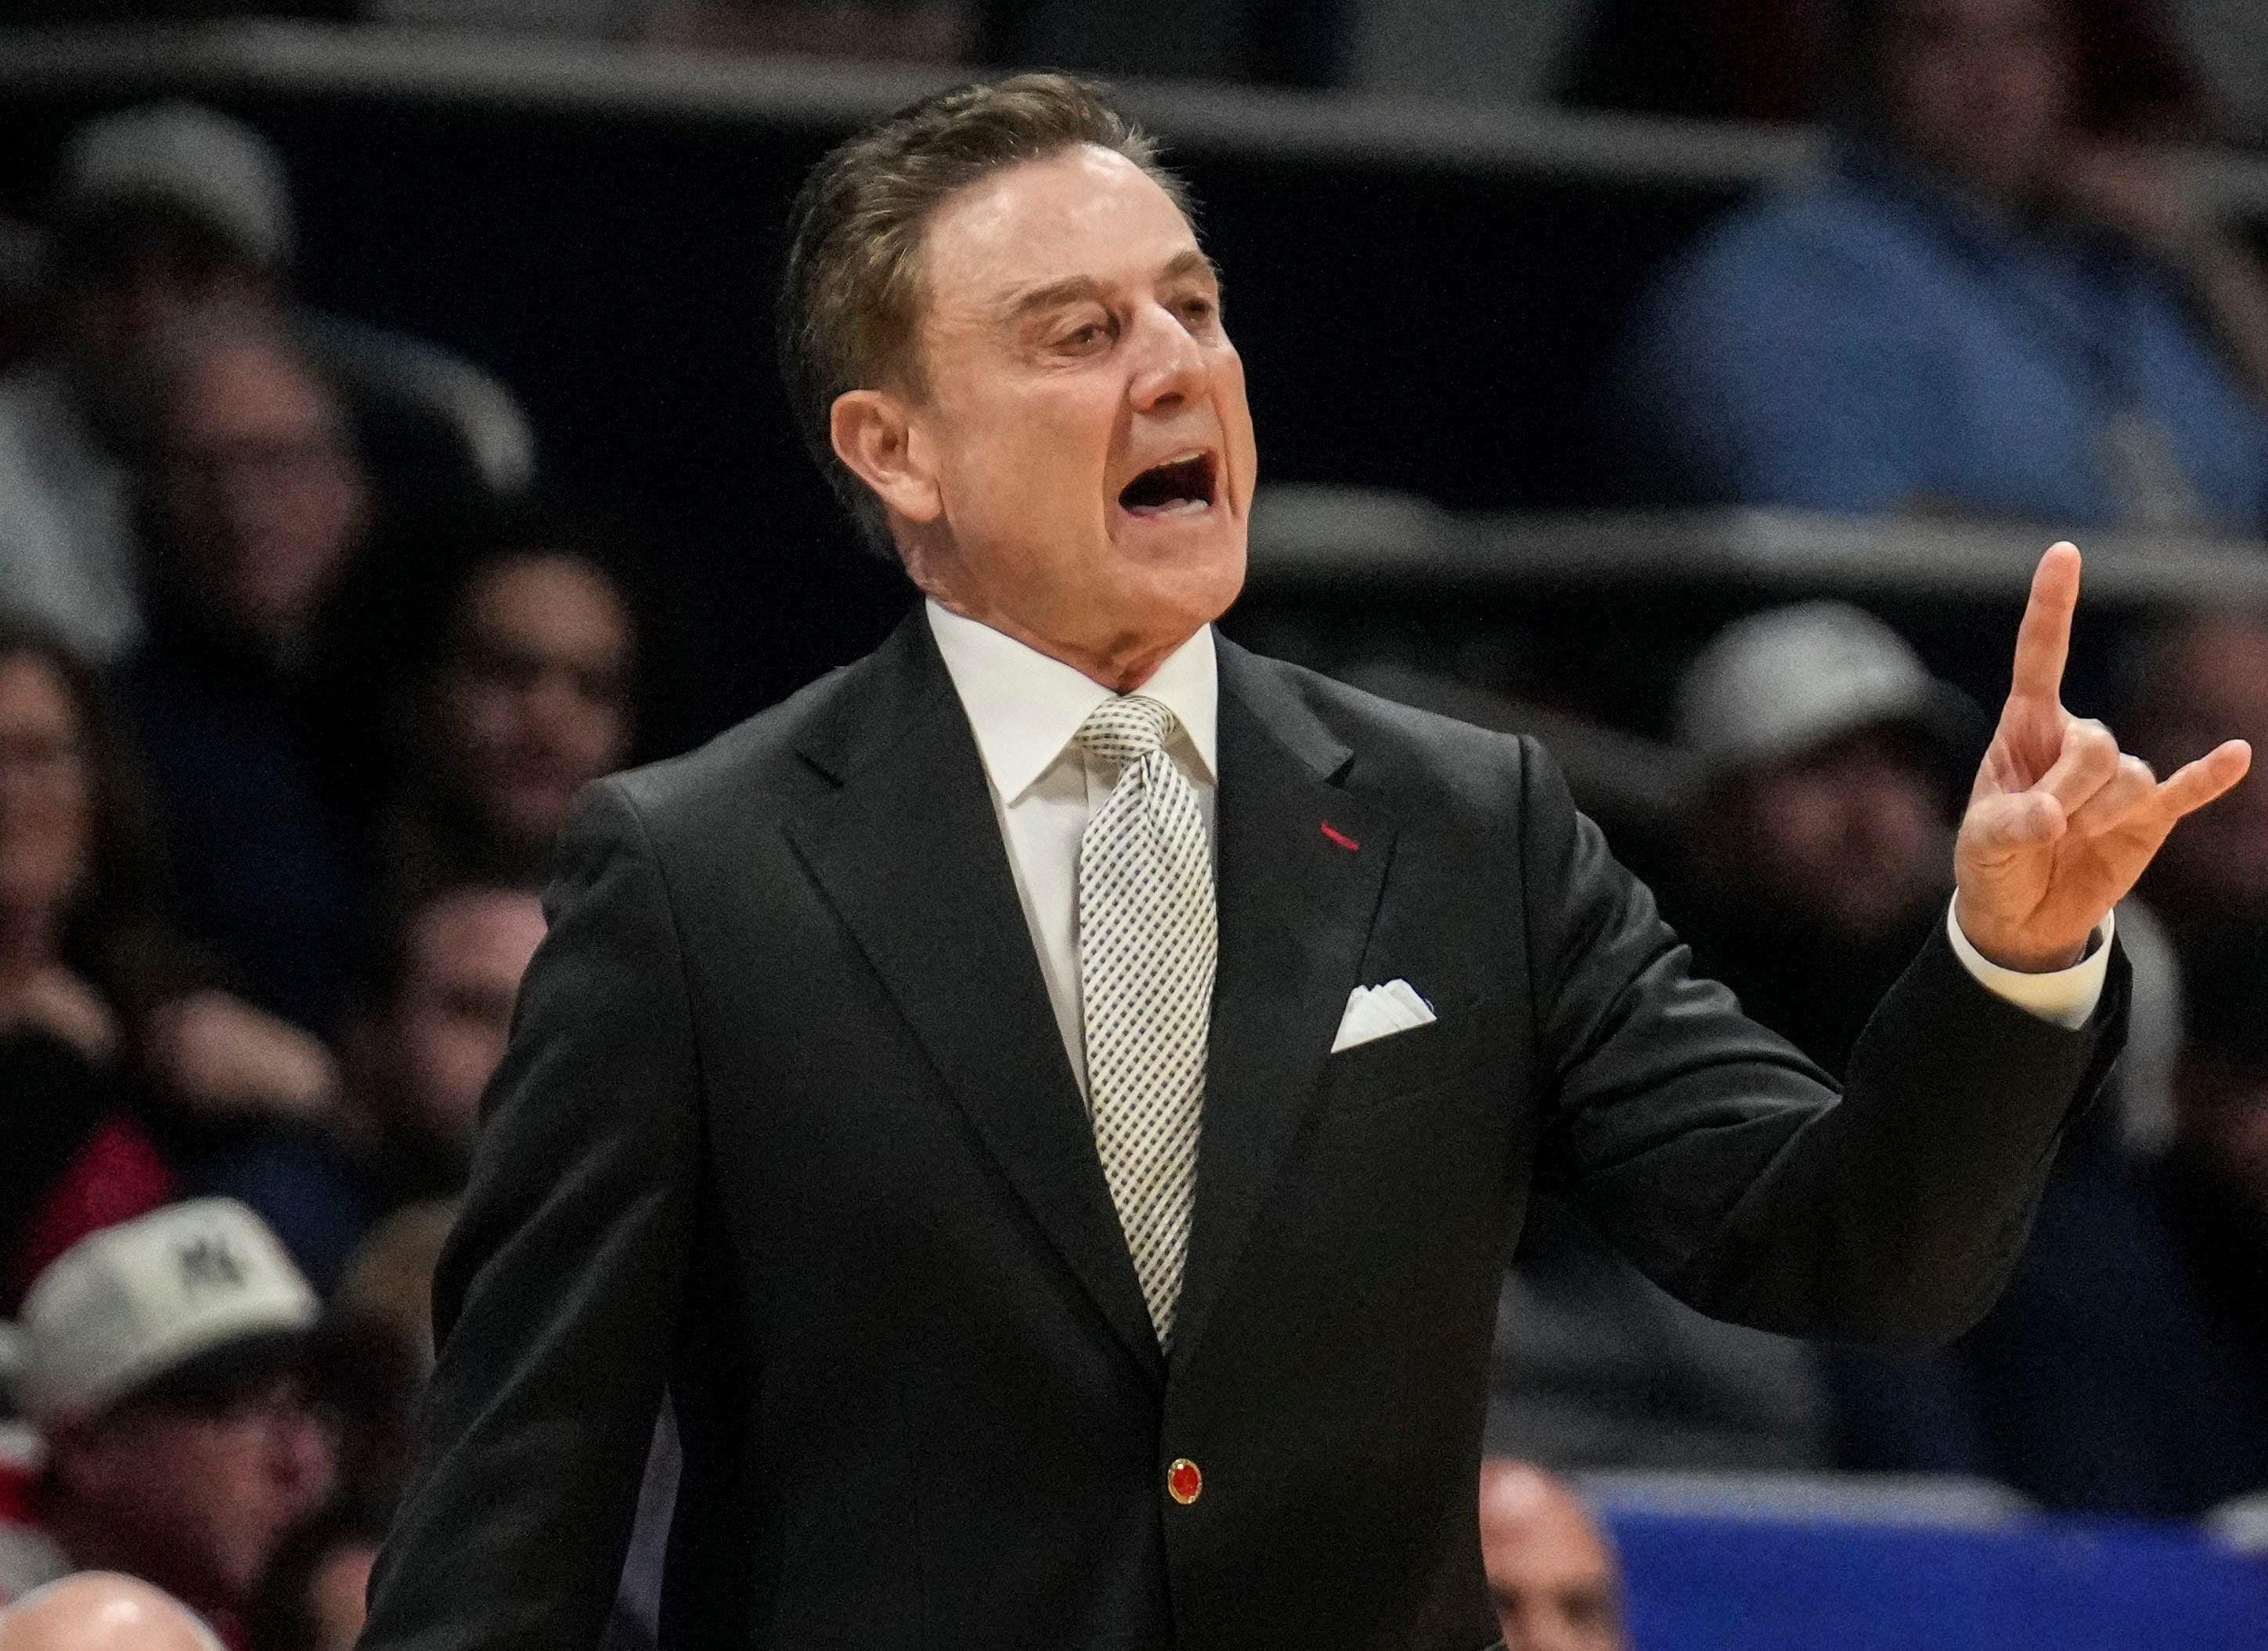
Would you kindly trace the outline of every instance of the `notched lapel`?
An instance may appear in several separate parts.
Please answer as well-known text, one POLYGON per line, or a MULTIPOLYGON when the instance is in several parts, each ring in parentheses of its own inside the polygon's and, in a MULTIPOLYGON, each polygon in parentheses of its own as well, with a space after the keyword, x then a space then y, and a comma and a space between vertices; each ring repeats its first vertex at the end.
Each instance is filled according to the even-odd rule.
POLYGON ((1176 1323, 1176 1362, 1193 1350, 1319 1088, 1323 1065, 1359 969, 1395 842, 1395 822, 1383 808, 1335 783, 1351 754, 1292 693, 1247 653, 1222 644, 1217 822, 1220 943, 1190 1250, 1176 1323))
POLYGON ((1003 1174, 1152 1381, 1162 1381, 1163 1365, 1018 898, 972 733, 919 611, 884 649, 871 690, 849 696, 844 716, 815 734, 805 755, 840 786, 790 826, 790 838, 865 953, 1003 1174))

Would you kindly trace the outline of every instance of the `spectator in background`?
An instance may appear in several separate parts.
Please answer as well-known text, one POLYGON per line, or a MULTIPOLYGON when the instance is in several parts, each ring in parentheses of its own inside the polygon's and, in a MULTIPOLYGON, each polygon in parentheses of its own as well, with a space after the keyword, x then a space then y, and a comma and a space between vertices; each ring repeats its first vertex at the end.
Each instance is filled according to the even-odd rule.
POLYGON ((538 887, 547 874, 551 845, 571 800, 585 784, 627 763, 641 736, 640 683, 650 646, 615 551, 593 530, 531 510, 485 516, 460 539, 395 712, 404 751, 404 784, 384 823, 385 884, 397 903, 437 883, 471 879, 538 887))
POLYGON ((224 1651, 213 1633, 179 1602, 133 1577, 90 1571, 48 1584, 0 1612, 0 1651, 224 1651))
POLYGON ((211 946, 260 1005, 321 1035, 335 1031, 365 945, 370 868, 357 827, 341 803, 337 766, 375 762, 375 734, 334 726, 325 669, 332 595, 363 549, 371 496, 340 400, 299 347, 280 331, 201 328, 169 340, 153 372, 146 512, 151 602, 148 641, 122 670, 122 696, 152 770, 176 873, 180 914, 194 937, 211 946))
POLYGON ((1617 1565, 1606 1535, 1578 1497, 1566 1485, 1527 1463, 1491 1456, 1482 1463, 1479 1486, 1480 1535, 1484 1562, 1507 1651, 1627 1651, 1617 1565))
POLYGON ((1901 638, 1871 615, 1839 603, 1819 603, 1765 611, 1729 625, 1695 659, 1678 688, 1677 739, 1699 763, 1707 790, 1670 914, 1704 972, 1733 986, 1749 1011, 1838 1073, 1874 1006, 1945 914, 1952 892, 1952 843, 1967 757, 1984 742, 1980 715, 1930 675, 1901 638))
POLYGON ((39 347, 31 359, 0 378, 0 606, 32 615, 88 657, 107 665, 128 650, 143 627, 142 569, 135 555, 135 464, 144 379, 158 340, 190 326, 293 326, 345 394, 387 509, 406 514, 526 487, 534 475, 534 439, 511 393, 480 369, 431 343, 298 306, 292 296, 293 210, 282 159, 254 129, 209 109, 179 102, 130 107, 98 117, 72 133, 61 159, 40 277, 39 347))
MULTIPOLYGON (((2249 738, 2268 737, 2268 610, 2234 609, 2188 615, 2164 625, 2139 645, 2132 671, 2139 749, 2163 771, 2195 744, 2205 719, 2220 715, 2249 738)), ((2202 980, 2268 948, 2268 785, 2250 778, 2234 790, 2209 829, 2154 867, 2146 887, 2150 900, 2164 915, 2191 976, 2202 980)))
POLYGON ((162 918, 155 827, 96 680, 58 641, 0 625, 0 1094, 10 1149, 0 1156, 0 1314, 11 1310, 33 1276, 88 1232, 155 1208, 176 1184, 170 1148, 198 1118, 299 1110, 321 1102, 332 1087, 331 1061, 318 1043, 217 990, 162 918))
POLYGON ((1639 473, 1695 499, 1854 512, 1940 510, 2060 523, 2261 534, 2268 520, 2268 282, 2163 163, 2146 151, 2091 135, 2075 66, 2071 0, 1847 0, 1841 25, 1842 137, 1822 177, 1737 210, 1676 263, 1637 313, 1621 388, 1639 473))
POLYGON ((40 621, 87 657, 107 663, 138 637, 142 622, 129 460, 135 388, 156 339, 188 322, 269 315, 282 305, 293 228, 283 172, 272 151, 240 123, 190 105, 133 107, 90 122, 72 134, 62 158, 42 280, 42 347, 33 359, 0 377, 0 604, 40 621))
POLYGON ((203 1200, 166 1207, 85 1238, 40 1276, 24 1308, 26 1406, 46 1442, 47 1460, 30 1498, 36 1524, 0 1529, 0 1597, 12 1598, 76 1570, 122 1571, 166 1588, 197 1610, 239 1651, 254 1590, 287 1537, 333 1493, 332 1448, 298 1375, 319 1308, 313 1293, 255 1216, 226 1200, 203 1200))
POLYGON ((407 910, 382 951, 370 999, 348 1036, 343 1094, 334 1118, 320 1127, 277 1126, 220 1153, 196 1174, 201 1189, 240 1198, 267 1218, 319 1287, 328 1294, 372 1226, 403 1206, 460 1192, 476 1136, 480 1098, 504 1047, 519 982, 545 930, 541 908, 534 894, 512 887, 459 883, 430 889, 407 910))

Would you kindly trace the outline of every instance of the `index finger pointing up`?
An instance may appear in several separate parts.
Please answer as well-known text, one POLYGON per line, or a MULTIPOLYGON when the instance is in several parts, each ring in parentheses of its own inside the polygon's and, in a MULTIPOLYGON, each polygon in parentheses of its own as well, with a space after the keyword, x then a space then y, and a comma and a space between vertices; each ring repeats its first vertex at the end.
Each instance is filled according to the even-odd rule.
POLYGON ((2017 639, 2012 680, 2011 697, 2037 699, 2051 704, 2058 703, 2073 616, 2080 590, 2081 558, 2074 545, 2059 542, 2047 551, 2037 566, 2017 639))

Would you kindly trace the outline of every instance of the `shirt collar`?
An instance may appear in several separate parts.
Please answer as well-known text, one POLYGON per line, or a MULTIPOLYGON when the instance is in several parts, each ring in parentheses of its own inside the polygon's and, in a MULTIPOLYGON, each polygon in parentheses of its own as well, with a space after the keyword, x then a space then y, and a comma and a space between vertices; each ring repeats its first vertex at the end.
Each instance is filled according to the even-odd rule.
MULTIPOLYGON (((925 602, 927 618, 947 671, 964 707, 986 770, 1003 802, 1012 806, 1054 764, 1094 709, 1114 695, 1069 665, 932 601, 925 602)), ((1137 691, 1172 710, 1206 778, 1217 781, 1218 674, 1212 630, 1208 624, 1174 652, 1137 691)))

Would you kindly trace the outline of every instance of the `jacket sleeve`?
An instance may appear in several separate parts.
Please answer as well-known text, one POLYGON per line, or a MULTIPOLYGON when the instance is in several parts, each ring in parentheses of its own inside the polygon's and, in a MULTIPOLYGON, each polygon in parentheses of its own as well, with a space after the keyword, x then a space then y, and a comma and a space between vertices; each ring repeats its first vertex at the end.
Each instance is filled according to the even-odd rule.
POLYGON ((1957 1336, 1988 1309, 2014 1264, 2066 1123, 2100 1086, 2124 1038, 2127 975, 2118 958, 2095 1018, 2077 1032, 2062 1029, 1992 994, 1959 963, 1940 926, 1874 1012, 1854 1051, 1840 1099, 1830 1077, 1783 1040, 1746 1018, 1727 988, 1691 975, 1690 953, 1659 916, 1650 892, 1614 860, 1595 825, 1576 810, 1555 765, 1530 741, 1523 777, 1529 959, 1542 1075, 1553 1087, 1538 1168, 1546 1183, 1572 1194, 1610 1240, 1661 1286, 1706 1314, 1771 1331, 1818 1338, 1933 1342, 1957 1336))
POLYGON ((508 1051, 489 1090, 469 1189, 435 1283, 438 1365, 423 1407, 413 1469, 373 1577, 364 1651, 567 1651, 595 1646, 612 1604, 663 1386, 688 1261, 698 1161, 698 1070, 684 972, 666 888, 639 817, 616 781, 589 792, 564 835, 545 905, 550 926, 520 989, 508 1051))

